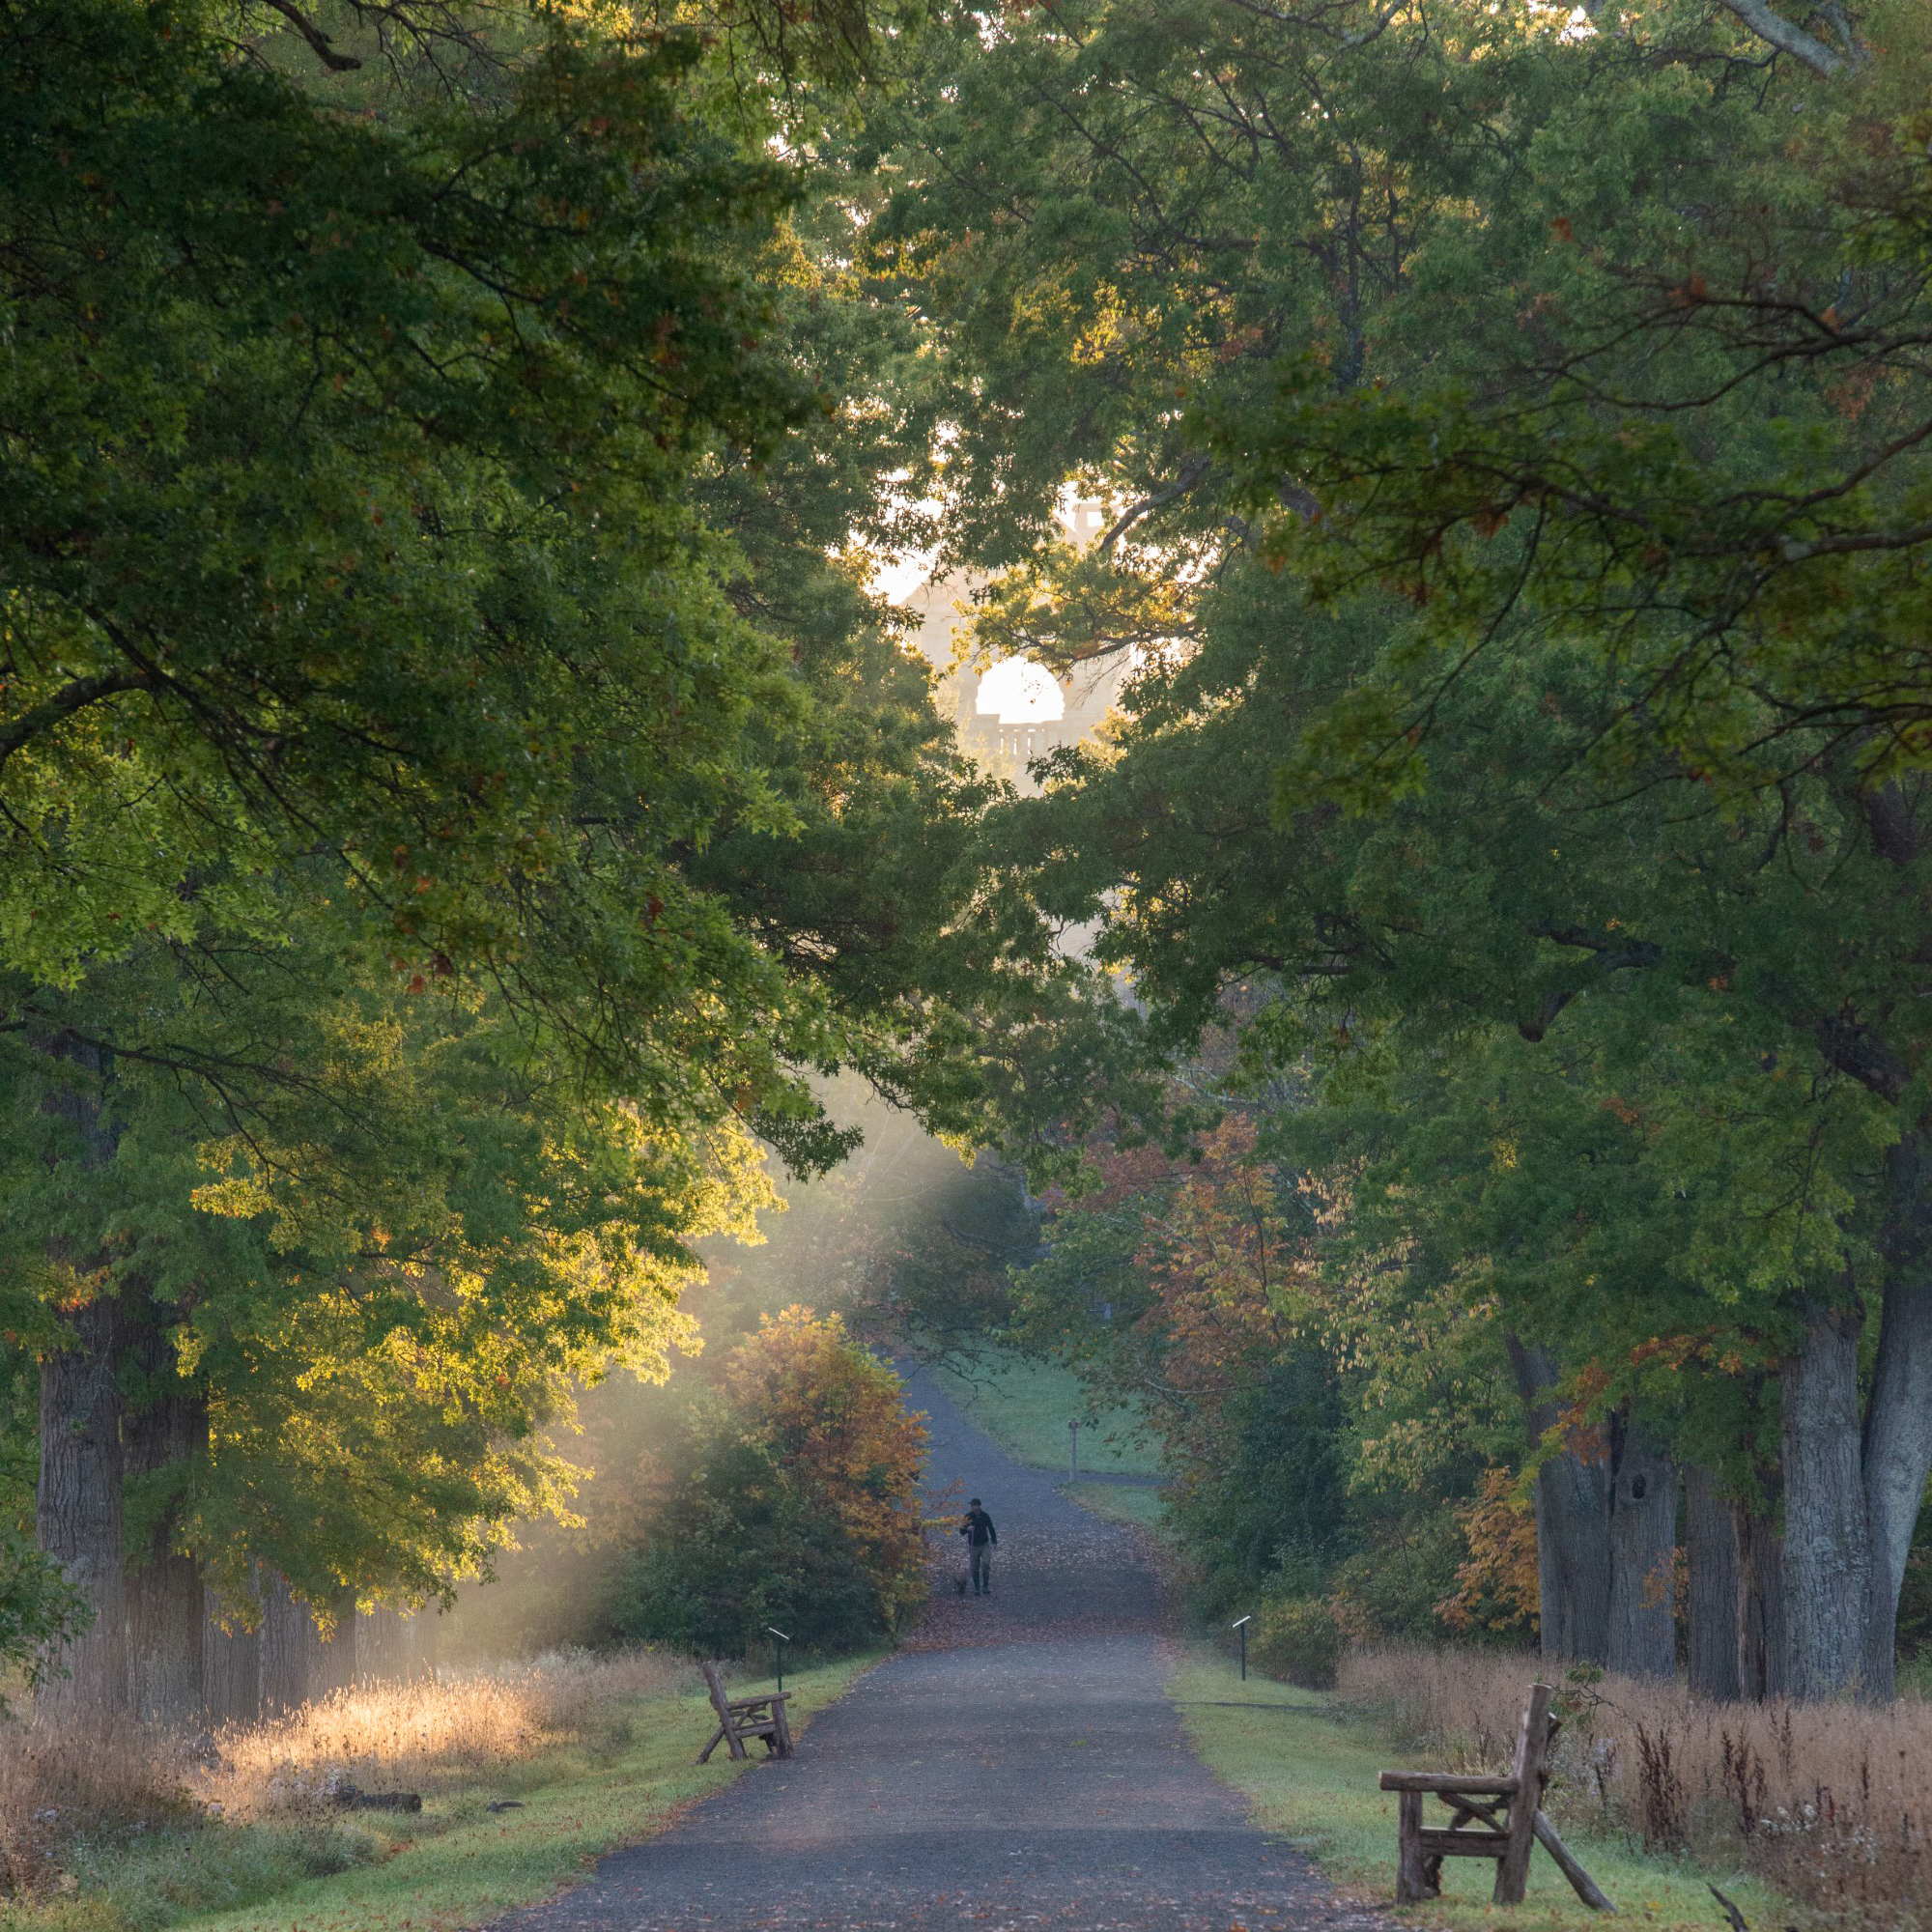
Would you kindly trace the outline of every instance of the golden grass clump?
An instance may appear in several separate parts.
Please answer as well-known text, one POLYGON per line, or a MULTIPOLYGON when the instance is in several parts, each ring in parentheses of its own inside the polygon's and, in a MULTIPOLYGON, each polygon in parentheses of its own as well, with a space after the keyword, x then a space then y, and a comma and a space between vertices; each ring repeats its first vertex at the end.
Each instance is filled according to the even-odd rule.
POLYGON ((611 1654, 560 1653, 519 1663, 342 1690, 269 1722, 227 1725, 200 1734, 153 1735, 127 1724, 97 1732, 46 1729, 16 1717, 0 1725, 0 1896, 37 1897, 68 1887, 62 1861, 75 1841, 197 1825, 321 1821, 340 1813, 339 1795, 347 1784, 368 1793, 411 1791, 429 1798, 497 1778, 518 1762, 573 1743, 623 1742, 630 1701, 688 1687, 689 1671, 654 1652, 636 1650, 611 1654))
POLYGON ((1340 1665, 1337 1694, 1375 1713, 1420 1768, 1506 1771, 1528 1682, 1546 1669, 1553 1671, 1564 1718, 1549 1803, 1561 1821, 1662 1856, 1684 1852, 1755 1871, 1804 1907, 1816 1926, 1861 1932, 1932 1932, 1932 1705, 1915 1694, 1882 1709, 1844 1703, 1719 1704, 1692 1698, 1680 1684, 1614 1678, 1573 1683, 1561 1669, 1521 1655, 1409 1645, 1354 1651, 1340 1665))
POLYGON ((232 1819, 253 1818, 331 1801, 344 1781, 367 1791, 411 1789, 426 1796, 469 1784, 499 1766, 606 1729, 620 1702, 681 1688, 690 1674, 657 1653, 636 1650, 612 1654, 553 1653, 524 1663, 340 1691, 270 1722, 221 1727, 186 1770, 189 1788, 204 1804, 232 1819))

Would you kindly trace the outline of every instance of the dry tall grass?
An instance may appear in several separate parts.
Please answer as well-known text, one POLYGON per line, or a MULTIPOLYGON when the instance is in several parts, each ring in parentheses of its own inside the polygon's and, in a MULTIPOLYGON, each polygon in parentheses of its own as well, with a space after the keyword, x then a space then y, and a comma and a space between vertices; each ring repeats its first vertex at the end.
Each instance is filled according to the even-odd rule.
POLYGON ((499 1777, 519 1760, 575 1742, 620 1741, 626 1701, 690 1686, 691 1671, 654 1653, 639 1650, 608 1655, 552 1654, 526 1662, 339 1692, 269 1723, 225 1726, 198 1737, 152 1738, 127 1727, 105 1734, 54 1733, 15 1719, 0 1727, 0 1893, 35 1893, 59 1883, 61 1848, 79 1835, 202 1821, 240 1824, 337 1816, 343 1788, 436 1796, 499 1777))
MULTIPOLYGON (((1680 1686, 1623 1679, 1573 1685, 1557 1674, 1565 1727, 1558 1744, 1550 1807, 1560 1818, 1623 1835, 1634 1845, 1662 1856, 1685 1851, 1756 1870, 1804 1908, 1815 1925, 1852 1932, 1932 1932, 1932 1705, 1915 1695, 1882 1710, 1840 1704, 1718 1705, 1692 1699, 1680 1686)), ((1419 1768, 1506 1771, 1527 1685, 1541 1668, 1531 1657, 1443 1648, 1393 1647, 1353 1653, 1340 1667, 1338 1694, 1374 1711, 1419 1768)))

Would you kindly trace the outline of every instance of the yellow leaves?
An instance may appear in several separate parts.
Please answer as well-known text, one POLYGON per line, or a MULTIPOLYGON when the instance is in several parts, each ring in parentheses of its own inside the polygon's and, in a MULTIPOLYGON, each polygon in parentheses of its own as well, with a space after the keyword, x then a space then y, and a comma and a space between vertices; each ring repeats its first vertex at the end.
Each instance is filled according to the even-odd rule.
POLYGON ((1435 1605, 1437 1616, 1454 1630, 1504 1630, 1522 1625, 1535 1630, 1539 1604, 1536 1527, 1528 1503, 1508 1467, 1493 1466, 1484 1471, 1475 1496, 1455 1511, 1468 1553, 1457 1571, 1457 1591, 1435 1605))
POLYGON ((191 1204, 199 1211, 226 1218, 242 1220, 272 1212, 275 1205, 271 1192, 257 1176, 230 1172, 219 1179, 198 1185, 190 1193, 191 1204))

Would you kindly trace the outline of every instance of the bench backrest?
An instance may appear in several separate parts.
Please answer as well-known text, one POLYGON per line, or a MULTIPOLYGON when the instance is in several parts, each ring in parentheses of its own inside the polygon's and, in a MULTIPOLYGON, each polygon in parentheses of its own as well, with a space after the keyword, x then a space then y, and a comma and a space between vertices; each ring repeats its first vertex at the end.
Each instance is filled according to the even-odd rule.
POLYGON ((715 1662, 705 1661, 700 1667, 709 1691, 710 1699, 721 1723, 728 1733, 731 1727, 731 1716, 719 1666, 715 1662))

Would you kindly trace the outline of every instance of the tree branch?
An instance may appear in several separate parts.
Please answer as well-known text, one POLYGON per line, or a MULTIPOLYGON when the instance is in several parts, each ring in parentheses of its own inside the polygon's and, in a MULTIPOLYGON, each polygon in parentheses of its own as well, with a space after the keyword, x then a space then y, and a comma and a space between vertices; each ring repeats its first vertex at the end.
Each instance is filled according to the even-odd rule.
POLYGON ((74 680, 0 729, 0 765, 38 735, 74 713, 105 697, 125 692, 148 688, 149 679, 142 671, 119 669, 74 680))
POLYGON ((308 43, 325 66, 332 71, 357 71, 362 65, 361 59, 334 51, 329 36, 319 28, 289 0, 265 0, 267 4, 288 20, 308 43))
POLYGON ((1846 65, 1845 57, 1778 14, 1763 0, 1718 0, 1748 29, 1781 52, 1791 54, 1822 76, 1832 76, 1846 65))

